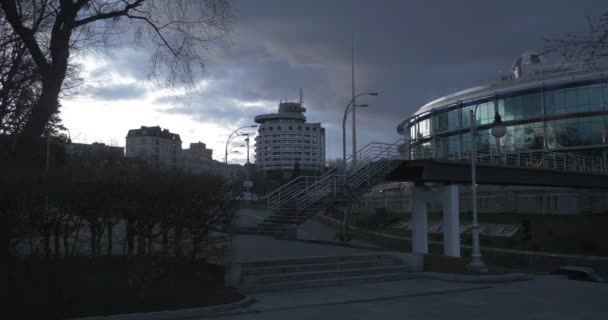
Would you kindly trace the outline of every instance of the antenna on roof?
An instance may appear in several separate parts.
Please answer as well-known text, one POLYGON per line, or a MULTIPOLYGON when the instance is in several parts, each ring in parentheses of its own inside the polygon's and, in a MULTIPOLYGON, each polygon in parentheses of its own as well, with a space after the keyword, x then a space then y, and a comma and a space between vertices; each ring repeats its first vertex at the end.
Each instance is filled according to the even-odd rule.
POLYGON ((304 89, 300 88, 300 97, 299 101, 300 107, 303 103, 303 90, 304 89))

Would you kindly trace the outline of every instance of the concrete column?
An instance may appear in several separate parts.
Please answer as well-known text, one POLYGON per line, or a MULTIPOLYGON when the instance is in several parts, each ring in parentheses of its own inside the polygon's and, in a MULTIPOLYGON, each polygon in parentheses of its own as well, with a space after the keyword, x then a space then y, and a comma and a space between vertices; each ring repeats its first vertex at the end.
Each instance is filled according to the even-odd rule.
POLYGON ((443 222, 444 244, 444 256, 460 257, 460 233, 459 210, 459 200, 458 185, 449 185, 442 187, 441 195, 443 208, 443 222))
POLYGON ((428 254, 428 228, 427 205, 427 193, 423 187, 415 187, 412 192, 410 203, 411 203, 412 225, 412 252, 415 253, 428 254))

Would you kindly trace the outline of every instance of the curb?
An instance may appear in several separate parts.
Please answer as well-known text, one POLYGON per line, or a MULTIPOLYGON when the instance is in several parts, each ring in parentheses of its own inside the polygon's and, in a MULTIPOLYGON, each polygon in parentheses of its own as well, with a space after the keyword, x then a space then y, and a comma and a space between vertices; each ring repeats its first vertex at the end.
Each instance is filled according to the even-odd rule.
POLYGON ((455 282, 476 283, 504 283, 522 281, 526 281, 533 280, 536 276, 529 274, 517 273, 501 275, 467 275, 453 274, 430 272, 422 272, 418 273, 413 273, 421 278, 455 282))
POLYGON ((227 304, 205 307, 153 312, 136 313, 119 315, 102 316, 98 316, 79 318, 71 318, 66 320, 179 320, 210 316, 221 312, 228 311, 249 306, 256 301, 250 296, 246 295, 243 299, 237 302, 227 304))

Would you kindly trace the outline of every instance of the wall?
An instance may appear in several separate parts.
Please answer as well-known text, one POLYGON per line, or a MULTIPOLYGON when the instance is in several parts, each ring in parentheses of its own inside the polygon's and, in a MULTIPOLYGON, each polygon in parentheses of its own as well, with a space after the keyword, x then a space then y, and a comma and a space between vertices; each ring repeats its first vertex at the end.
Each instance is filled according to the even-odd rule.
MULTIPOLYGON (((599 191, 551 188, 515 187, 479 186, 478 193, 478 209, 480 213, 505 213, 540 214, 574 214, 597 213, 608 213, 608 193, 599 191)), ((380 193, 378 187, 364 196, 363 209, 372 210, 379 207, 386 208, 388 212, 400 213, 410 211, 410 190, 392 191, 384 190, 380 193)), ((460 186, 459 190, 460 198, 460 212, 471 212, 472 210, 470 186, 460 186)), ((437 213, 441 212, 441 206, 438 202, 430 205, 430 212, 437 213)))

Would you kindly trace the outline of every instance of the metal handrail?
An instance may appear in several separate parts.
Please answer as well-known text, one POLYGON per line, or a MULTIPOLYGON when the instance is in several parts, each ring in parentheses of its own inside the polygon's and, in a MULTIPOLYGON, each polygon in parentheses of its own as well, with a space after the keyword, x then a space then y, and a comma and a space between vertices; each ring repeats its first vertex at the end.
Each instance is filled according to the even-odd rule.
MULTIPOLYGON (((419 159, 451 160, 456 161, 471 162, 471 141, 457 141, 436 137, 422 144, 412 144, 405 140, 401 139, 391 143, 384 143, 372 142, 357 151, 358 162, 353 163, 351 154, 347 159, 346 163, 331 169, 320 176, 312 177, 298 177, 280 188, 267 195, 269 213, 275 210, 279 210, 283 204, 289 201, 295 201, 296 215, 300 214, 313 204, 321 200, 331 193, 335 194, 347 184, 353 189, 358 188, 366 183, 370 186, 370 181, 380 172, 389 165, 392 160, 419 159), (406 155, 400 154, 399 147, 406 143, 409 147, 406 155)), ((479 165, 490 165, 535 168, 554 170, 606 174, 608 169, 602 159, 586 156, 536 149, 523 148, 519 146, 504 146, 498 149, 496 145, 480 143, 476 143, 477 147, 476 160, 479 165)))
MULTIPOLYGON (((496 145, 484 143, 476 143, 477 148, 476 157, 477 163, 481 164, 501 166, 534 168, 563 171, 602 174, 607 174, 606 165, 601 158, 587 156, 542 149, 532 149, 514 145, 500 147, 500 151, 496 145)), ((409 154, 412 159, 422 159, 453 160, 471 162, 471 141, 455 141, 437 137, 424 144, 410 146, 410 150, 409 154)))

